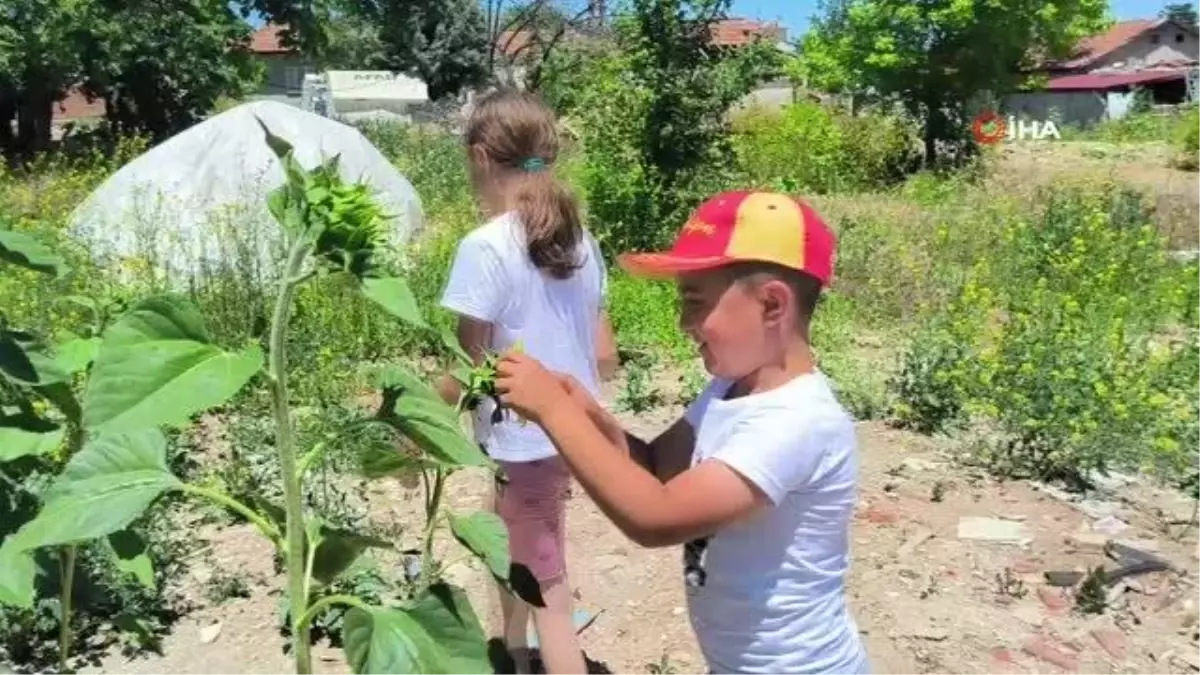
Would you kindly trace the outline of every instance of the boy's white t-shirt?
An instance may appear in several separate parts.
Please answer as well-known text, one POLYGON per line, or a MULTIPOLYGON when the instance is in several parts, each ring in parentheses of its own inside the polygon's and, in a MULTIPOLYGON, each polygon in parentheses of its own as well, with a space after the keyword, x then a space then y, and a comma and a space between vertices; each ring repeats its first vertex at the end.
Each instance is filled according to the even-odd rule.
MULTIPOLYGON (((571 374, 595 396, 598 384, 595 344, 602 299, 606 285, 604 267, 595 240, 585 231, 579 245, 579 268, 567 279, 557 280, 537 269, 528 256, 523 227, 515 211, 494 218, 469 233, 460 241, 441 303, 446 308, 461 315, 494 324, 490 349, 499 353, 521 341, 524 350, 552 371, 571 374)), ((522 426, 516 418, 508 415, 495 426, 490 422, 495 403, 488 399, 477 408, 474 423, 475 437, 494 459, 526 463, 558 454, 549 438, 535 423, 522 426)))
POLYGON ((685 413, 697 436, 693 462, 720 460, 760 488, 774 507, 684 547, 685 576, 692 624, 712 673, 869 673, 858 630, 844 600, 844 579, 849 567, 849 528, 857 496, 856 436, 853 421, 837 400, 826 378, 821 373, 805 374, 774 390, 725 400, 730 381, 713 380, 685 413))

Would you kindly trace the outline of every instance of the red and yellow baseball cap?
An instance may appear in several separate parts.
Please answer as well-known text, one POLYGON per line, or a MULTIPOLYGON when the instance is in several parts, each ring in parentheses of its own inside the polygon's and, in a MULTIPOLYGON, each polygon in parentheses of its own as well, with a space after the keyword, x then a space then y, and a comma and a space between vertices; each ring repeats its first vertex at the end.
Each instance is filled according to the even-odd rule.
POLYGON ((666 252, 625 254, 618 257, 619 264, 633 275, 661 278, 671 277, 680 273, 707 270, 738 262, 768 262, 804 272, 818 279, 824 288, 832 281, 836 238, 817 213, 805 202, 783 194, 761 191, 732 191, 716 195, 698 207, 681 230, 671 250, 666 252))

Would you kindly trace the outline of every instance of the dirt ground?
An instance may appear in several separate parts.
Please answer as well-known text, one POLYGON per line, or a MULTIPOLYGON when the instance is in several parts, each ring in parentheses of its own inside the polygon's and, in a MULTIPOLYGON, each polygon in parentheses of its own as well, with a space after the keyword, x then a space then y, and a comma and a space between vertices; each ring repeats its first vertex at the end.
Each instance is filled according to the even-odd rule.
MULTIPOLYGON (((947 444, 870 423, 860 424, 861 501, 853 527, 852 571, 847 584, 850 604, 876 672, 1033 673, 1060 672, 1123 673, 1188 673, 1200 670, 1197 637, 1198 548, 1194 527, 1175 539, 1195 513, 1195 506, 1176 492, 1110 478, 1115 494, 1098 494, 1078 503, 1050 487, 1020 482, 999 483, 949 461, 947 444), (1104 543, 1110 537, 1165 559, 1171 570, 1127 577, 1107 590, 1109 607, 1102 615, 1085 615, 1072 608, 1074 590, 1049 586, 1043 573, 1120 566, 1105 554, 1104 543), (1010 542, 970 540, 963 523, 1020 530, 1010 542)), ((630 542, 603 517, 583 491, 576 488, 569 508, 569 574, 580 607, 592 617, 580 637, 589 657, 613 672, 704 672, 705 667, 689 627, 681 579, 679 547, 647 551, 630 542)), ((276 605, 283 578, 272 573, 269 545, 245 525, 222 529, 198 526, 197 533, 224 570, 251 580, 252 596, 212 605, 195 596, 198 608, 178 623, 163 643, 163 654, 127 659, 114 654, 88 672, 159 673, 286 673, 291 666, 276 626, 276 605)), ((418 526, 416 496, 390 481, 369 486, 372 518, 409 528, 418 526)), ((467 564, 451 568, 449 579, 467 589, 480 614, 492 613, 489 629, 495 627, 496 602, 483 569, 467 564)), ((484 508, 488 479, 477 472, 460 474, 447 491, 451 508, 484 508)), ((681 411, 677 407, 624 418, 633 432, 650 437, 681 411)), ((348 673, 341 651, 319 646, 315 651, 317 672, 348 673)), ((183 587, 196 586, 215 571, 199 563, 183 587)), ((457 546, 448 536, 442 539, 447 551, 457 546)), ((606 392, 610 402, 618 388, 615 383, 606 392)))

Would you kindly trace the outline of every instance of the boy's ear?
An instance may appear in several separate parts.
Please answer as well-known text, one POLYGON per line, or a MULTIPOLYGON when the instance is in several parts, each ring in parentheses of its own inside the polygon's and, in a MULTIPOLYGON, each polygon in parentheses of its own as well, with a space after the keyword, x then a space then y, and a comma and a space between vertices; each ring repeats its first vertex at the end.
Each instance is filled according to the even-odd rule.
POLYGON ((789 309, 792 305, 792 296, 791 289, 781 281, 772 279, 762 284, 759 288, 759 296, 763 306, 763 320, 770 325, 780 324, 788 320, 789 309))

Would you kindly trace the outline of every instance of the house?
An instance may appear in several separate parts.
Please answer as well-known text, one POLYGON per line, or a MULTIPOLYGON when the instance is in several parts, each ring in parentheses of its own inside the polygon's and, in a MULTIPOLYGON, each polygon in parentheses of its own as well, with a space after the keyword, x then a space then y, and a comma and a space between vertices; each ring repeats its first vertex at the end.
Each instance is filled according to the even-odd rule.
POLYGON ((785 43, 787 39, 786 29, 778 24, 742 18, 727 18, 714 23, 711 28, 712 36, 711 40, 714 45, 726 47, 738 47, 747 45, 758 39, 764 39, 777 44, 785 43))
POLYGON ((252 34, 249 50, 264 65, 265 75, 254 98, 275 100, 295 105, 299 104, 306 74, 315 72, 314 66, 297 51, 286 46, 283 41, 284 27, 273 24, 266 24, 252 34))
POLYGON ((101 99, 89 100, 86 94, 76 86, 69 90, 63 99, 53 104, 52 109, 52 125, 59 130, 68 123, 75 123, 102 119, 106 113, 105 101, 101 99))
POLYGON ((1086 126, 1107 119, 1118 119, 1128 113, 1140 94, 1153 105, 1173 105, 1197 100, 1197 67, 1200 62, 1200 40, 1195 27, 1164 18, 1153 20, 1135 20, 1116 22, 1106 32, 1082 40, 1071 58, 1046 64, 1038 72, 1046 78, 1046 85, 1039 90, 1015 93, 1006 97, 1002 107, 1007 114, 1034 120, 1052 119, 1061 123, 1086 126))

